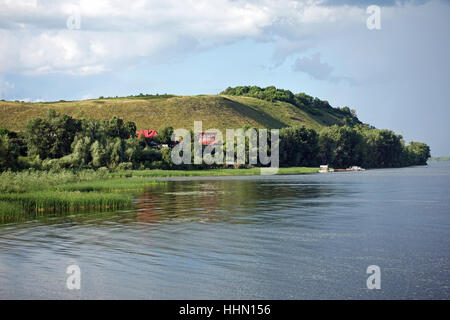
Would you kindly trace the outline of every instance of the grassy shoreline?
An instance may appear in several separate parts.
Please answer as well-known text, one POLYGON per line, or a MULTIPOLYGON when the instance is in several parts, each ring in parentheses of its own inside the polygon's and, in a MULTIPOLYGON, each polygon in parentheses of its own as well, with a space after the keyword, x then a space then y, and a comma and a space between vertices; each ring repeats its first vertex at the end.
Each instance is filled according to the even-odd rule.
MULTIPOLYGON (((57 172, 37 171, 30 170, 19 172, 4 172, 0 174, 0 222, 4 222, 18 215, 47 212, 62 212, 94 210, 102 211, 113 210, 131 207, 133 199, 139 192, 156 185, 168 183, 160 179, 128 179, 132 177, 139 178, 151 178, 209 176, 248 176, 261 174, 260 168, 251 168, 249 169, 216 169, 194 170, 130 170, 115 172, 104 170, 61 171, 57 172)), ((318 172, 318 168, 300 167, 280 168, 277 174, 282 175, 309 174, 318 172)))
MULTIPOLYGON (((191 170, 164 170, 160 169, 146 170, 127 170, 110 173, 112 177, 156 177, 160 178, 169 177, 190 177, 201 176, 205 177, 212 176, 238 176, 261 175, 261 168, 249 168, 247 169, 213 169, 191 170)), ((278 169, 277 175, 289 175, 304 174, 317 173, 320 168, 312 167, 287 167, 278 169)))

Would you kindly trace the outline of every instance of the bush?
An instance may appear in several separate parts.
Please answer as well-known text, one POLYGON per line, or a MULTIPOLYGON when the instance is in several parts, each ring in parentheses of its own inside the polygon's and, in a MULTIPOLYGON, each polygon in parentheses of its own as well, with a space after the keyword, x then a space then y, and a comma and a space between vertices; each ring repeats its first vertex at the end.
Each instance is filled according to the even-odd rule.
POLYGON ((123 162, 119 164, 115 169, 119 171, 122 170, 129 170, 133 169, 133 163, 129 162, 123 162))
POLYGON ((19 151, 16 145, 13 144, 7 134, 2 134, 4 135, 0 135, 0 171, 4 171, 10 169, 16 170, 20 167, 18 159, 19 155, 19 151))

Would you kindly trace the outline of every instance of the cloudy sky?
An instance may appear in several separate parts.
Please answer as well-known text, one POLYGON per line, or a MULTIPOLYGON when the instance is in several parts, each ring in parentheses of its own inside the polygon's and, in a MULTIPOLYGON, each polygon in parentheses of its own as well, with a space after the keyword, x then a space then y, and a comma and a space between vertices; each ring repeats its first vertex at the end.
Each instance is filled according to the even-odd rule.
POLYGON ((275 86, 296 92, 304 92, 328 101, 334 106, 347 106, 356 109, 360 119, 377 127, 391 129, 403 135, 406 141, 414 140, 427 142, 431 146, 433 155, 450 155, 450 108, 450 36, 450 1, 434 0, 409 1, 287 0, 148 0, 125 1, 109 0, 58 1, 54 0, 0 0, 0 100, 51 101, 146 93, 215 94, 229 86, 244 85, 275 86), (370 4, 380 6, 380 29, 369 29, 367 8, 370 4))

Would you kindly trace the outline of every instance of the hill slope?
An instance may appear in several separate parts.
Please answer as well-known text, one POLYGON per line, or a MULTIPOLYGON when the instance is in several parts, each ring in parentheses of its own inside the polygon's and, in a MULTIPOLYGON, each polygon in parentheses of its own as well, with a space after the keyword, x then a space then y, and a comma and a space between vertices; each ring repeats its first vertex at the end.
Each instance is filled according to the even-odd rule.
POLYGON ((78 118, 104 119, 116 116, 136 123, 138 129, 154 129, 159 130, 167 126, 192 129, 194 120, 203 120, 203 129, 215 128, 221 129, 242 127, 248 125, 253 127, 278 128, 295 125, 305 125, 306 127, 318 129, 323 126, 331 125, 340 121, 343 117, 333 109, 317 112, 309 112, 287 102, 277 101, 272 102, 251 97, 226 95, 170 96, 143 96, 134 97, 97 99, 75 101, 69 101, 33 103, 0 101, 0 127, 16 131, 23 131, 28 120, 37 117, 44 117, 49 109, 78 118))

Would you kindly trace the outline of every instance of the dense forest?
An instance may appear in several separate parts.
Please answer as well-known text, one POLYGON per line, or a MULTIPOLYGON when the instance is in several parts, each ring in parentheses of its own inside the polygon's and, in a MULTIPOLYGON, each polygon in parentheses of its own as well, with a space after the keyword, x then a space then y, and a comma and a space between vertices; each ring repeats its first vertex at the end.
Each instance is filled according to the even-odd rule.
MULTIPOLYGON (((173 130, 170 126, 160 131, 156 137, 137 139, 136 124, 114 117, 108 120, 76 119, 70 116, 58 114, 52 110, 43 118, 36 118, 28 121, 25 132, 18 133, 4 129, 0 129, 0 171, 32 168, 41 170, 60 169, 80 169, 105 167, 111 169, 187 169, 215 167, 207 164, 176 166, 172 164, 170 154, 174 144, 171 139, 173 130), (161 148, 161 144, 168 147, 161 148)), ((336 168, 344 168, 355 165, 371 168, 384 168, 417 165, 424 165, 430 156, 430 149, 425 143, 413 142, 406 146, 402 137, 389 130, 378 130, 355 120, 350 123, 325 127, 319 131, 303 127, 287 127, 280 130, 280 166, 317 166, 324 163, 336 168)), ((263 97, 279 99, 276 93, 274 97, 267 95, 263 97)), ((287 98, 291 95, 283 93, 287 98)))

